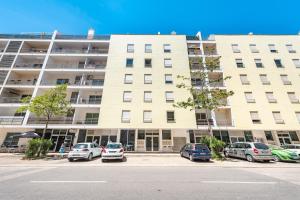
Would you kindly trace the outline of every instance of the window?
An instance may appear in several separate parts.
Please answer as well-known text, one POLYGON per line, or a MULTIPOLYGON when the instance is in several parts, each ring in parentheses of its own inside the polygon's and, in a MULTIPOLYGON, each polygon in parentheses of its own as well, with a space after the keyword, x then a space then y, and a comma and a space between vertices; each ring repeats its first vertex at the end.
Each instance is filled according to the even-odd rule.
POLYGON ((292 141, 299 141, 298 135, 297 135, 296 131, 289 131, 289 134, 292 141))
POLYGON ((240 74, 240 79, 242 84, 245 85, 249 85, 250 83, 248 80, 247 75, 245 74, 240 74))
POLYGON ((133 75, 131 74, 125 74, 124 83, 127 84, 132 84, 133 82, 133 75))
POLYGON ((244 68, 245 67, 243 63, 243 60, 241 59, 235 59, 237 67, 240 68, 244 68))
POLYGON ((88 103, 89 102, 91 104, 100 104, 102 99, 102 96, 100 95, 89 95, 88 103))
POLYGON ((284 68, 284 65, 283 67, 282 63, 280 59, 274 59, 275 64, 277 68, 284 68))
POLYGON ((164 53, 171 53, 171 45, 169 44, 165 44, 163 45, 164 49, 164 53))
POLYGON ((263 68, 264 67, 262 63, 261 59, 254 59, 255 63, 257 68, 263 68))
POLYGON ((170 58, 166 58, 165 60, 164 58, 164 67, 167 68, 171 68, 172 66, 172 60, 170 58))
POLYGON ((172 91, 166 91, 165 94, 166 102, 174 102, 174 95, 172 91))
POLYGON ((66 84, 70 83, 69 82, 69 79, 57 79, 56 82, 57 85, 66 84))
POLYGON ((143 117, 143 121, 146 123, 151 123, 152 121, 152 111, 146 110, 145 112, 144 110, 143 117))
POLYGON ((145 130, 138 130, 138 140, 144 140, 145 138, 145 130))
POLYGON ((269 103, 277 103, 277 101, 274 96, 273 92, 267 92, 265 93, 269 103))
POLYGON ((300 125, 300 112, 295 112, 297 120, 298 120, 298 121, 300 125))
POLYGON ((145 91, 144 94, 144 102, 152 102, 152 92, 150 91, 145 91))
POLYGON ((254 142, 253 135, 251 131, 244 131, 244 134, 246 142, 254 142))
POLYGON ((259 77, 260 75, 260 79, 263 85, 269 85, 270 83, 270 81, 268 79, 266 74, 260 74, 259 77))
POLYGON ((146 60, 145 58, 145 67, 150 68, 152 67, 152 59, 147 58, 146 60))
POLYGON ((257 111, 250 111, 250 114, 252 121, 254 124, 261 123, 261 120, 260 119, 257 111))
POLYGON ((167 111, 167 122, 175 122, 175 115, 174 111, 167 111))
POLYGON ((124 91, 123 94, 123 102, 131 102, 132 100, 132 92, 130 91, 124 91))
POLYGON ((244 92, 247 103, 255 103, 255 100, 252 94, 252 92, 245 92, 245 94, 244 92))
POLYGON ((299 99, 296 97, 295 92, 289 92, 287 93, 291 103, 299 103, 299 99))
POLYGON ((281 74, 280 76, 282 81, 284 85, 291 85, 291 81, 288 80, 288 76, 284 74, 281 74))
POLYGON ((240 53, 241 51, 239 49, 238 44, 232 44, 232 47, 233 53, 240 53))
POLYGON ((256 46, 256 44, 250 44, 249 46, 252 53, 259 53, 259 51, 256 46))
POLYGON ((273 116, 273 117, 275 121, 275 123, 280 124, 284 124, 284 120, 282 119, 281 114, 279 111, 274 111, 272 112, 273 116))
POLYGON ((294 59, 292 60, 296 68, 300 68, 300 60, 298 59, 294 59))
POLYGON ((122 122, 124 122, 129 123, 130 121, 130 111, 128 110, 123 110, 122 113, 122 122))
POLYGON ((264 131, 265 135, 267 140, 272 141, 274 141, 274 139, 271 131, 264 131))
POLYGON ((172 75, 170 74, 165 74, 165 83, 168 84, 173 84, 172 75))
POLYGON ((85 120, 85 124, 97 124, 98 122, 99 117, 99 113, 86 113, 85 120))
POLYGON ((133 58, 127 58, 126 61, 126 67, 133 67, 133 58))
POLYGON ((152 84, 152 74, 144 74, 144 84, 152 84))
POLYGON ((133 53, 134 51, 134 44, 127 44, 127 52, 129 53, 133 53))
POLYGON ((162 130, 162 140, 171 140, 171 130, 162 130))
POLYGON ((145 44, 145 53, 152 53, 152 45, 150 44, 145 44))
POLYGON ((271 53, 277 53, 278 51, 276 49, 274 44, 269 44, 268 47, 269 45, 269 49, 271 53))
POLYGON ((289 53, 296 53, 296 50, 293 49, 293 45, 291 44, 287 44, 286 46, 289 53))

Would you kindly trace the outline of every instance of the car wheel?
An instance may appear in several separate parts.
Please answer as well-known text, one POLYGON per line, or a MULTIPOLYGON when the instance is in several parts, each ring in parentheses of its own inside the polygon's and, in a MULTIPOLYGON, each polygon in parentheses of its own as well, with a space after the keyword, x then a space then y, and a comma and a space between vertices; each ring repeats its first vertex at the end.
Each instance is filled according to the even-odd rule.
POLYGON ((102 162, 106 162, 106 160, 105 159, 101 159, 102 162))
POLYGON ((206 162, 209 162, 210 160, 211 159, 206 159, 206 162))
POLYGON ((91 161, 93 157, 92 153, 90 153, 88 157, 88 161, 91 161))
POLYGON ((68 158, 69 163, 70 162, 73 162, 73 158, 68 158))
POLYGON ((227 152, 225 150, 224 155, 224 156, 228 158, 229 157, 227 152))
POLYGON ((184 157, 183 154, 182 150, 180 153, 181 158, 182 157, 184 157))
POLYGON ((280 160, 279 156, 275 155, 274 157, 274 161, 277 162, 281 161, 280 160))
POLYGON ((246 158, 248 162, 253 162, 254 160, 252 156, 253 155, 248 155, 250 154, 246 155, 246 158))
POLYGON ((192 155, 189 156, 190 161, 194 161, 194 157, 193 159, 192 155))

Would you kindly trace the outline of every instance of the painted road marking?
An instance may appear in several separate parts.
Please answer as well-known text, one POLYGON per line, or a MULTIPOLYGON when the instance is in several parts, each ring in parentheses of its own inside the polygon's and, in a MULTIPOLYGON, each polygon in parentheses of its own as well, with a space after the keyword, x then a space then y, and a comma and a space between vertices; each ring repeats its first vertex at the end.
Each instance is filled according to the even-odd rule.
POLYGON ((0 177, 0 182, 6 181, 12 179, 18 178, 23 176, 32 174, 45 171, 52 169, 55 169, 52 167, 47 168, 49 167, 45 168, 26 168, 26 171, 17 172, 14 174, 3 176, 0 177))
POLYGON ((57 180, 52 181, 48 180, 50 181, 44 180, 46 181, 30 181, 30 183, 107 183, 107 181, 92 181, 94 180, 90 181, 71 181, 63 180, 59 180, 55 181, 57 180))
POLYGON ((277 184, 277 182, 267 182, 263 181, 265 182, 253 181, 201 181, 201 183, 205 183, 218 184, 222 183, 223 184, 277 184))

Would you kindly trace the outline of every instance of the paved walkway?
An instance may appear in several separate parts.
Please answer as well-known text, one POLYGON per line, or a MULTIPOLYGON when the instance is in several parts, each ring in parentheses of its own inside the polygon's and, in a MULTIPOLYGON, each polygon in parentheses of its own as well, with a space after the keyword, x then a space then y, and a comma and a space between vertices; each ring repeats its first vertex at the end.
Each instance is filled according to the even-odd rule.
POLYGON ((244 160, 234 159, 228 159, 224 161, 219 161, 213 160, 209 162, 198 161, 194 162, 189 161, 188 159, 182 158, 177 154, 143 154, 131 153, 125 154, 127 159, 125 162, 113 161, 102 163, 100 158, 96 158, 91 161, 81 161, 69 162, 66 158, 62 159, 58 159, 54 157, 46 159, 34 160, 22 160, 23 154, 9 154, 0 154, 0 167, 4 167, 8 166, 15 167, 21 166, 36 167, 56 167, 89 166, 113 166, 145 166, 162 167, 166 166, 183 167, 216 167, 239 168, 300 168, 300 163, 288 163, 278 162, 262 163, 258 162, 250 163, 244 160))

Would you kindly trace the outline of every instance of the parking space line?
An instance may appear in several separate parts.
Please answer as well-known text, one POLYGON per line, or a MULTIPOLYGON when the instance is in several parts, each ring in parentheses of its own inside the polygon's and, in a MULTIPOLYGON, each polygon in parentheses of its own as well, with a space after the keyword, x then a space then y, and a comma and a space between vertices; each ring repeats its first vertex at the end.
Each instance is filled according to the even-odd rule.
POLYGON ((54 179, 54 181, 50 181, 49 179, 49 181, 45 180, 46 181, 30 181, 30 183, 107 183, 107 181, 96 181, 98 180, 94 181, 92 180, 90 181, 75 181, 59 180, 55 181, 54 179))
POLYGON ((264 182, 254 181, 200 181, 203 183, 219 184, 221 183, 222 184, 277 184, 277 182, 268 182, 262 181, 264 182))

